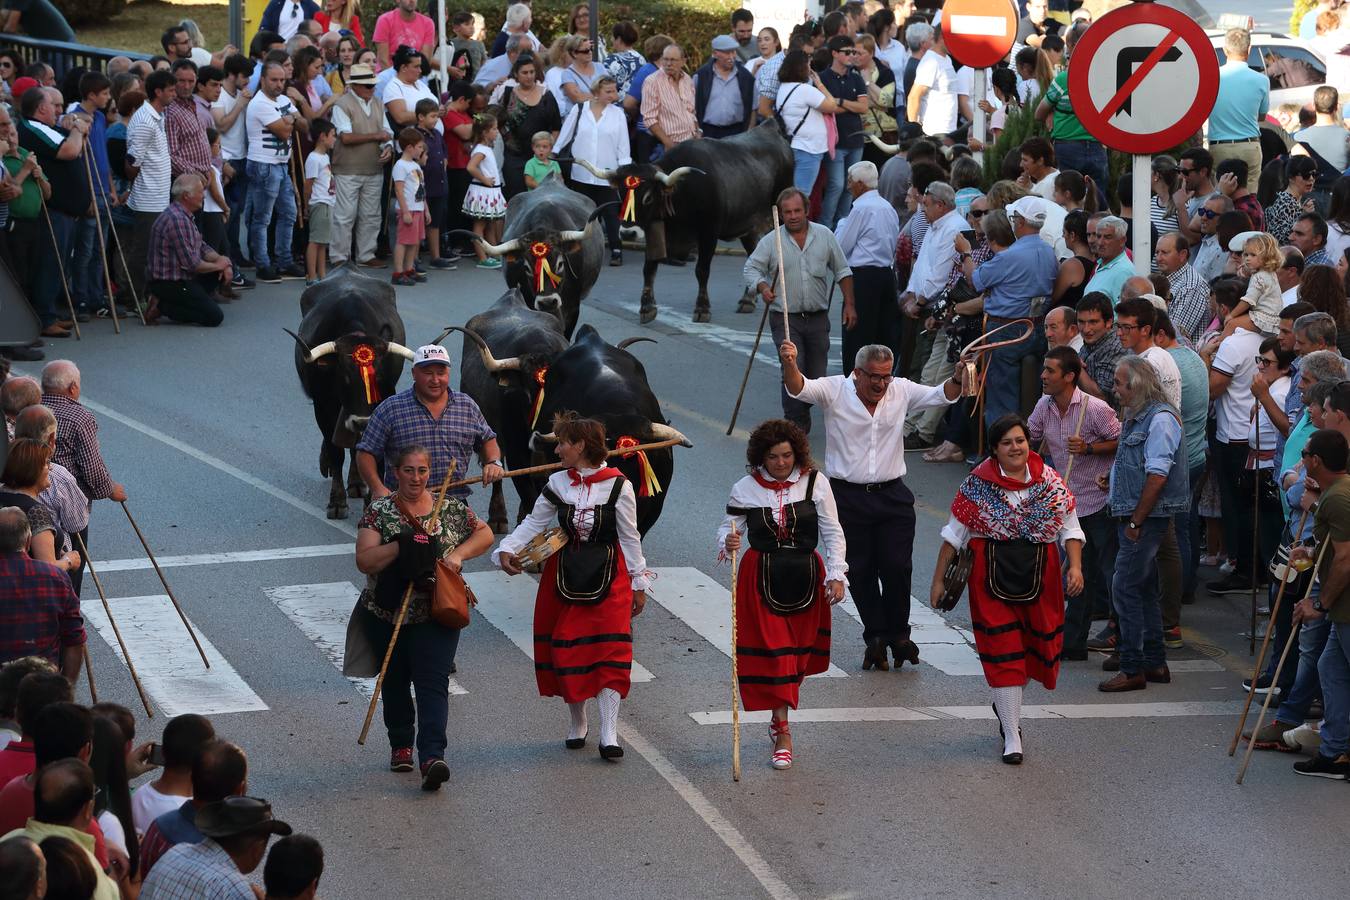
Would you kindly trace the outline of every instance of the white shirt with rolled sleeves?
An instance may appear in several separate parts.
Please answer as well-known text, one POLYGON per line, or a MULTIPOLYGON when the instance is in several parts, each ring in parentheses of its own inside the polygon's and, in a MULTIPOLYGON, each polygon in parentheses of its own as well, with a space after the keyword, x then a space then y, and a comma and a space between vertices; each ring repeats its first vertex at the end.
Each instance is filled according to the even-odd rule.
POLYGON ((958 256, 955 246, 955 239, 958 234, 970 228, 966 219, 954 209, 930 224, 918 256, 914 263, 906 291, 926 300, 934 299, 945 289, 958 256))
POLYGON ((905 476, 903 425, 908 412, 954 404, 945 394, 945 382, 929 387, 898 377, 892 382, 873 412, 869 412, 857 394, 854 377, 852 373, 805 380, 799 394, 788 392, 793 398, 819 407, 823 410, 827 439, 823 471, 827 476, 859 484, 886 482, 905 476))
MULTIPOLYGON (((789 313, 823 312, 829 309, 832 284, 852 275, 843 251, 833 233, 826 226, 810 222, 804 245, 800 246, 783 225, 781 230, 789 313)), ((757 292, 760 281, 773 287, 775 298, 772 307, 775 312, 782 312, 783 291, 776 283, 778 271, 777 239, 772 231, 763 237, 747 259, 743 269, 744 280, 750 290, 757 292)))
POLYGON ((1222 442, 1246 442, 1248 435, 1251 408, 1254 401, 1250 388, 1256 369, 1255 358, 1264 339, 1263 335, 1239 327, 1221 343, 1211 365, 1214 370, 1232 377, 1225 392, 1214 400, 1217 427, 1215 436, 1222 442))

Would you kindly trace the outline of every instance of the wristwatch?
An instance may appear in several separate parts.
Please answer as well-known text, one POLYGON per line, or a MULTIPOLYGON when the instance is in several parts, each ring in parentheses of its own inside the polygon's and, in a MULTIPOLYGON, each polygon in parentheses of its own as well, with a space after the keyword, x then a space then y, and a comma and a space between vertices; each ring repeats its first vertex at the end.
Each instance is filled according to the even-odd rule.
POLYGON ((503 461, 500 459, 496 459, 492 460, 486 461, 483 464, 484 467, 491 465, 495 465, 499 467, 503 467, 503 461))
POLYGON ((1128 529, 1137 531, 1141 529, 1141 526, 1137 524, 1131 519, 1128 523, 1128 529))
POLYGON ((1321 603, 1320 597, 1312 597, 1311 602, 1312 608, 1319 613, 1325 613, 1326 610, 1321 603))
POLYGON ((1092 443, 1085 444, 1084 455, 1094 455, 1095 451, 1092 443))

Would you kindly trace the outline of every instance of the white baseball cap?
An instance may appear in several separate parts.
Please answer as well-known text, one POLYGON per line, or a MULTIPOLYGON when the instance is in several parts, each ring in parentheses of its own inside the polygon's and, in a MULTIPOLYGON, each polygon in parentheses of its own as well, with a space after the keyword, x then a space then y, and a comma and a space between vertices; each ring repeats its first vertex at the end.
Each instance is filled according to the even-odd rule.
POLYGON ((413 365, 414 369, 419 366, 433 364, 451 365, 447 351, 440 345, 433 344, 419 347, 415 352, 413 365))
POLYGON ((1034 196, 1024 196, 1016 200, 1008 206, 1006 210, 1010 217, 1015 215, 1021 218, 1029 224, 1039 227, 1044 226, 1047 216, 1046 203, 1042 198, 1034 196))
POLYGON ((1247 241, 1266 232, 1261 231, 1246 231, 1236 235, 1230 240, 1228 248, 1231 252, 1238 253, 1242 252, 1247 241))

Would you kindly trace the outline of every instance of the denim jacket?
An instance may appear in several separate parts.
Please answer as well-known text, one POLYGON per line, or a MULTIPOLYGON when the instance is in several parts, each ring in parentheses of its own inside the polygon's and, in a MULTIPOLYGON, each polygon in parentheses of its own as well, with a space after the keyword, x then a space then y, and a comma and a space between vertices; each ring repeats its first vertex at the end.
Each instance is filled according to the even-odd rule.
MULTIPOLYGON (((1158 415, 1171 415, 1180 420, 1177 411, 1165 403, 1156 402, 1145 408, 1138 416, 1124 420, 1111 476, 1109 505, 1113 516, 1129 517, 1137 505, 1147 478, 1145 448, 1153 418, 1158 415)), ((1150 512, 1149 517, 1171 516, 1187 509, 1190 501, 1186 455, 1179 441, 1172 455, 1170 469, 1161 494, 1150 512)))

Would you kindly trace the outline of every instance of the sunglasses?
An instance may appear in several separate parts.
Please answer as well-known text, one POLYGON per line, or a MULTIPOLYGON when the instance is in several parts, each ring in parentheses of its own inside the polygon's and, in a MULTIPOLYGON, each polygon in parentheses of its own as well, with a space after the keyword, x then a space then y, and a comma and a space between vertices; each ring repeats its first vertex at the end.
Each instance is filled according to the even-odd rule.
POLYGON ((983 218, 990 210, 977 210, 973 209, 968 212, 970 217, 977 220, 983 218))
POLYGON ((1220 214, 1212 210, 1206 208, 1202 208, 1195 213, 1202 218, 1207 219, 1216 219, 1220 214))

